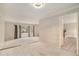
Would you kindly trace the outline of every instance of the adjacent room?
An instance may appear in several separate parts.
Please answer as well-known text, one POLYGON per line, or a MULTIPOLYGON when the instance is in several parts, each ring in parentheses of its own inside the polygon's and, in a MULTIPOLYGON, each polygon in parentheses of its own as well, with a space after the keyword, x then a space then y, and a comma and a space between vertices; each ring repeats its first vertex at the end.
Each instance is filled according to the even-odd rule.
POLYGON ((0 3, 0 56, 78 56, 79 54, 79 32, 78 34, 79 28, 78 29, 79 22, 79 4, 77 3, 0 3))

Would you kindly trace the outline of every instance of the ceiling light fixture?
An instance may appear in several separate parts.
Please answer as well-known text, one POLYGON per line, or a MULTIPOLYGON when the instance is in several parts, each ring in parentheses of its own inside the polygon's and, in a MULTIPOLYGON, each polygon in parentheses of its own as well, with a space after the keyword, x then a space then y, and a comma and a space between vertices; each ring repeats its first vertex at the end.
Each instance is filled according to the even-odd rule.
POLYGON ((36 8, 41 8, 46 4, 42 3, 35 3, 32 5, 36 8))

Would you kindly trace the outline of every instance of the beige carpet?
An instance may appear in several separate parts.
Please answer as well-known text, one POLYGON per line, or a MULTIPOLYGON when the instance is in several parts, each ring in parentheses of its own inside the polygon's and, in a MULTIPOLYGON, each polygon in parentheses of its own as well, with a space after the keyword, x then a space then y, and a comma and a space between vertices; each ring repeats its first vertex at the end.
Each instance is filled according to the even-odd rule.
POLYGON ((56 48, 51 48, 45 45, 44 43, 40 42, 33 42, 35 43, 27 44, 23 44, 20 46, 13 48, 7 49, 0 51, 0 55, 5 56, 69 56, 76 55, 70 51, 64 49, 56 48))
POLYGON ((72 37, 67 37, 64 41, 63 49, 67 50, 71 52, 76 53, 76 38, 72 37))

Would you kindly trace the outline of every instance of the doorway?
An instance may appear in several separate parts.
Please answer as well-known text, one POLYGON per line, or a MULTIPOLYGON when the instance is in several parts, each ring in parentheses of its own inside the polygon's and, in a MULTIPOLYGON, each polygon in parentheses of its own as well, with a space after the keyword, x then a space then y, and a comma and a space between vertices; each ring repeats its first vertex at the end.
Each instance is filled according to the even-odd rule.
POLYGON ((76 13, 72 13, 64 15, 62 17, 63 22, 62 25, 63 23, 62 28, 63 28, 62 33, 62 38, 64 39, 60 40, 64 42, 63 43, 61 47, 62 48, 66 50, 75 54, 77 54, 77 46, 78 34, 78 29, 77 31, 78 27, 77 23, 78 25, 77 21, 78 19, 77 18, 78 14, 76 13))

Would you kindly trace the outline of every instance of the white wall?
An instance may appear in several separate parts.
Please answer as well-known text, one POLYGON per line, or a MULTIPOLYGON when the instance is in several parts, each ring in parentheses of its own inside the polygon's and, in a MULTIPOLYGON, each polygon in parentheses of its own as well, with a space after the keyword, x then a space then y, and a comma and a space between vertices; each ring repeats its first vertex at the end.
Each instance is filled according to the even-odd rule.
POLYGON ((12 40, 14 39, 14 24, 6 22, 5 23, 5 41, 12 40))
POLYGON ((4 20, 8 22, 17 23, 22 23, 27 24, 25 23, 30 24, 39 24, 39 20, 29 19, 24 19, 26 20, 21 19, 23 20, 14 19, 7 17, 5 17, 4 20))
POLYGON ((41 19, 39 24, 41 25, 39 25, 40 29, 40 40, 48 45, 52 47, 59 47, 59 17, 50 17, 42 20, 41 19))
POLYGON ((64 24, 73 23, 77 23, 77 19, 76 21, 78 14, 77 16, 77 12, 73 12, 75 13, 71 13, 63 15, 64 24))
POLYGON ((78 35, 77 46, 77 53, 79 57, 79 11, 78 14, 78 35))
POLYGON ((61 15, 61 16, 55 16, 55 17, 44 18, 44 19, 40 20, 40 23, 39 24, 40 24, 40 40, 53 47, 59 47, 60 45, 63 45, 63 30, 64 30, 64 26, 63 25, 66 24, 66 26, 65 27, 67 28, 67 33, 66 34, 69 36, 70 34, 72 37, 76 37, 77 38, 77 17, 78 16, 77 13, 70 13, 70 14, 61 15), (60 44, 60 45, 59 44, 60 44))
POLYGON ((5 30, 4 23, 4 22, 1 18, 0 20, 0 44, 4 42, 4 31, 5 33, 4 28, 5 30))

